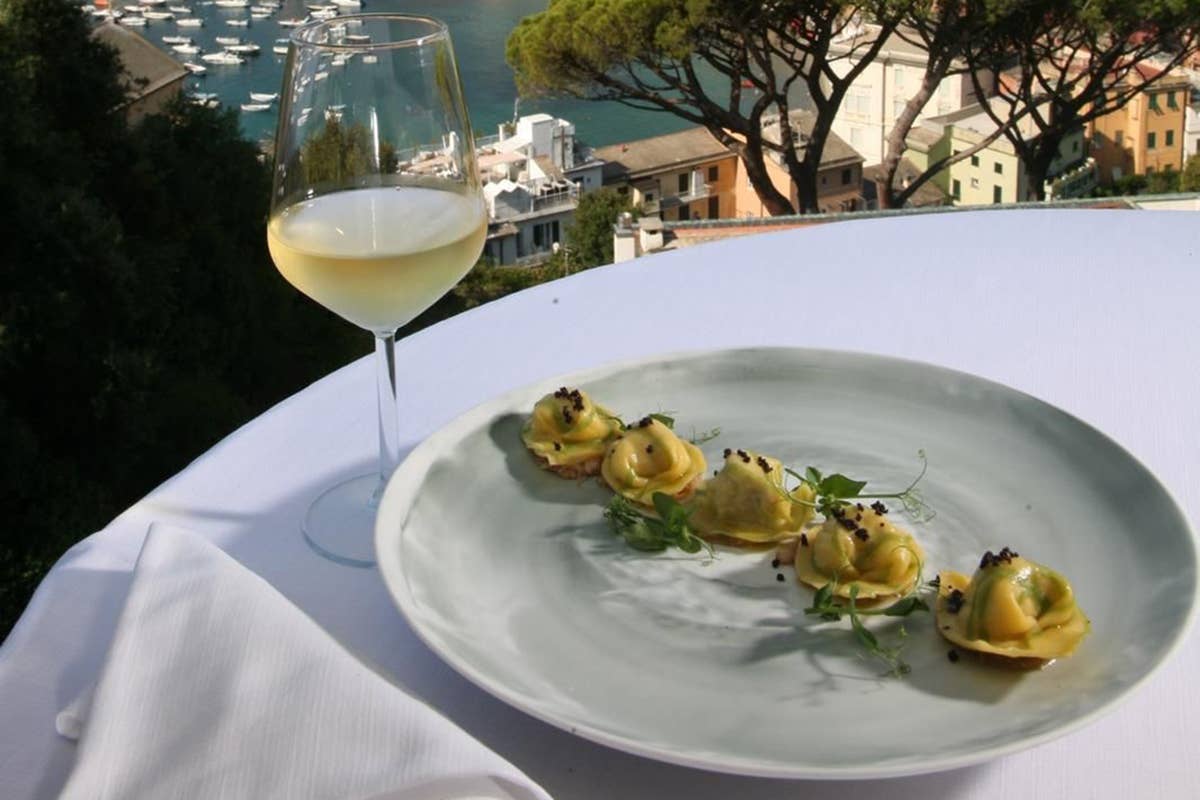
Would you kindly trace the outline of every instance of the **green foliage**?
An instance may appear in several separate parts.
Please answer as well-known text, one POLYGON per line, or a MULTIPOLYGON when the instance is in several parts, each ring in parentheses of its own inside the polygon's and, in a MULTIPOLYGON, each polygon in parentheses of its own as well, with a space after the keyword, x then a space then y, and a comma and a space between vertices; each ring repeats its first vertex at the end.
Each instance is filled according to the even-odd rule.
POLYGON ((92 40, 78 7, 64 0, 3 0, 0 10, 0 98, 7 120, 0 130, 0 285, 0 502, 5 521, 0 541, 0 636, 9 629, 39 578, 67 546, 95 530, 245 420, 368 348, 367 338, 289 288, 273 269, 264 245, 270 175, 253 145, 240 138, 235 115, 179 103, 131 128, 118 108, 123 99, 114 54, 92 40))
POLYGON ((1147 192, 1151 194, 1159 194, 1174 193, 1179 191, 1180 183, 1180 172, 1169 168, 1164 170, 1154 172, 1147 176, 1147 192))
MULTIPOLYGON (((332 184, 342 184, 351 179, 368 174, 372 169, 370 139, 367 129, 359 122, 346 127, 335 116, 327 118, 321 131, 306 140, 301 149, 300 161, 304 169, 305 181, 309 185, 332 184)), ((396 157, 393 148, 387 156, 394 161, 396 157)))
POLYGON ((612 263, 614 257, 613 246, 613 227, 621 213, 634 211, 628 200, 611 188, 604 188, 599 190, 581 194, 573 223, 566 227, 566 240, 570 255, 572 269, 587 268, 612 263))
POLYGON ((1189 157, 1185 163, 1183 169, 1180 174, 1179 190, 1183 192, 1200 192, 1200 153, 1189 157))

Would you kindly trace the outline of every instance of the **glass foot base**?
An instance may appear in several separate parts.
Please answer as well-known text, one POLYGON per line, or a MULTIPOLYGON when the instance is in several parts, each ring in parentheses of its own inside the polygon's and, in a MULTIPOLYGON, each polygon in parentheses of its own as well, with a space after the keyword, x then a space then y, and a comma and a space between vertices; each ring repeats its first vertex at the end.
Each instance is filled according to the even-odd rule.
POLYGON ((327 559, 346 566, 367 568, 375 565, 374 528, 381 480, 378 472, 355 477, 329 488, 316 499, 309 508, 302 525, 302 530, 305 540, 316 553, 327 559))

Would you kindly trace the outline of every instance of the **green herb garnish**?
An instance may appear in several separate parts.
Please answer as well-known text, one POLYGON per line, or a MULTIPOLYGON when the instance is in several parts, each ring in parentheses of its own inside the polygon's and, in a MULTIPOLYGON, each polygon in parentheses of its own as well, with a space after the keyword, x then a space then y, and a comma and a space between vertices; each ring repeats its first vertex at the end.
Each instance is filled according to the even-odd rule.
POLYGON ((916 486, 923 478, 929 465, 924 450, 918 450, 918 456, 922 463, 922 468, 916 478, 903 491, 878 493, 865 491, 868 482, 852 479, 840 473, 824 475, 816 467, 807 466, 803 475, 789 468, 785 469, 788 474, 811 487, 816 495, 816 500, 811 502, 787 494, 792 501, 814 507, 827 516, 833 516, 834 509, 852 500, 869 499, 879 500, 888 499, 899 500, 906 512, 918 522, 927 522, 934 517, 935 513, 924 500, 916 486))
POLYGON ((623 496, 615 495, 608 505, 604 513, 614 533, 624 539, 629 546, 641 551, 659 552, 674 546, 686 553, 695 553, 706 549, 710 557, 715 556, 711 544, 694 534, 688 525, 689 510, 671 496, 657 491, 652 498, 657 517, 651 516, 641 510, 623 496))
POLYGON ((699 445, 720 437, 721 432, 721 428, 717 427, 697 433, 693 427, 689 441, 694 445, 699 445))
MULTIPOLYGON (((919 595, 923 589, 934 587, 934 582, 923 584, 918 576, 914 590, 887 607, 864 609, 857 607, 858 584, 851 584, 847 603, 840 603, 835 595, 836 582, 829 583, 820 588, 814 596, 812 605, 804 610, 804 614, 816 616, 825 621, 840 621, 843 615, 849 617, 852 630, 858 643, 871 655, 879 659, 888 666, 888 674, 897 677, 908 674, 912 669, 901 657, 903 642, 891 647, 883 645, 878 638, 862 621, 863 616, 906 617, 917 611, 930 611, 929 604, 919 595)), ((908 636, 902 625, 899 631, 900 639, 908 636)))

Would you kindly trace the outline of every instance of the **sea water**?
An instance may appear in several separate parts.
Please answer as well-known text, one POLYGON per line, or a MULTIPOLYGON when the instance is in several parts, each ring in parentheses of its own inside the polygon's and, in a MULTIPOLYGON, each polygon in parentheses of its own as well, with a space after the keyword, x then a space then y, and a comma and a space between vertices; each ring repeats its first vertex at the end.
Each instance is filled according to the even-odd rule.
MULTIPOLYGON (((285 56, 272 53, 274 40, 288 37, 294 28, 280 27, 278 20, 306 17, 305 0, 283 0, 281 9, 266 19, 251 19, 248 8, 230 9, 214 5, 208 0, 178 0, 206 23, 201 28, 179 27, 172 21, 155 21, 135 30, 179 61, 199 61, 199 56, 182 56, 161 41, 164 35, 189 35, 204 53, 222 50, 215 37, 235 36, 262 47, 259 56, 248 56, 244 65, 205 64, 208 73, 201 77, 189 77, 184 84, 189 92, 215 93, 223 104, 238 111, 244 135, 256 141, 268 141, 274 137, 278 104, 263 112, 240 112, 240 104, 251 102, 250 92, 280 92, 285 56), (235 19, 249 20, 249 27, 232 27, 226 22, 235 19)), ((517 93, 512 72, 505 60, 505 43, 509 34, 522 18, 546 9, 547 0, 363 0, 362 13, 401 12, 433 16, 448 23, 476 136, 496 134, 498 124, 513 119, 517 93)), ((596 146, 637 139, 681 130, 692 125, 671 113, 632 109, 617 103, 567 99, 521 99, 518 114, 548 113, 573 122, 578 138, 596 146)), ((113 6, 135 5, 134 0, 125 0, 113 6)))

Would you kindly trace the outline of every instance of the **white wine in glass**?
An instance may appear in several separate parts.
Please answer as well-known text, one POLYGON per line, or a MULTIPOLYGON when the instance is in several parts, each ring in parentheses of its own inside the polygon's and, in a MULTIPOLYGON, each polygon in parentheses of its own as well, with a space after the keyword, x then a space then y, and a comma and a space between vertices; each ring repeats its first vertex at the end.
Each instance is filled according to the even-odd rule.
POLYGON ((394 346, 396 330, 422 312, 454 286, 478 259, 485 239, 487 217, 474 155, 473 139, 447 28, 433 18, 396 14, 368 14, 334 18, 298 29, 292 37, 284 80, 267 242, 275 265, 286 280, 310 298, 376 336, 380 446, 379 470, 344 481, 321 494, 309 509, 302 527, 306 540, 321 555, 344 564, 367 567, 374 563, 372 527, 379 494, 399 459, 399 427, 394 346))

